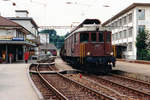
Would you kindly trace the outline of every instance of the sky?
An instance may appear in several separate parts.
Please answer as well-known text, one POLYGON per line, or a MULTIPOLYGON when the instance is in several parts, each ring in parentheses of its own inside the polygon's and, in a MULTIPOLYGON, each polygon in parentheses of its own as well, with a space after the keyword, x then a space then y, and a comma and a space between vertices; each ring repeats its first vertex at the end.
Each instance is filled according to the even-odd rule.
MULTIPOLYGON (((150 3, 150 0, 0 0, 0 12, 1 16, 8 17, 15 17, 15 10, 28 10, 29 14, 29 17, 33 17, 34 21, 36 22, 38 26, 65 26, 76 25, 80 23, 87 18, 94 18, 99 19, 102 23, 104 22, 118 13, 133 3, 150 3), (12 3, 16 3, 16 6, 13 6, 12 3), (106 5, 108 6, 110 7, 106 7, 106 5)), ((68 31, 68 29, 64 29, 60 31, 62 32, 63 30, 64 32, 68 31)))

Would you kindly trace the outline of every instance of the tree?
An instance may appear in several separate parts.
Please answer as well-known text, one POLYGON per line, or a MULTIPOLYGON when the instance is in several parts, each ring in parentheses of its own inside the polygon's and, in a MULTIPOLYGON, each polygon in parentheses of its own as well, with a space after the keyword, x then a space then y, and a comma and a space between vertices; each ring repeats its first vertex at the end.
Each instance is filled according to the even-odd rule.
POLYGON ((140 29, 138 33, 140 34, 138 34, 136 39, 137 43, 136 41, 137 53, 137 59, 142 60, 146 60, 147 53, 148 51, 147 52, 148 44, 147 45, 148 37, 148 32, 143 29, 141 29, 141 31, 140 29))

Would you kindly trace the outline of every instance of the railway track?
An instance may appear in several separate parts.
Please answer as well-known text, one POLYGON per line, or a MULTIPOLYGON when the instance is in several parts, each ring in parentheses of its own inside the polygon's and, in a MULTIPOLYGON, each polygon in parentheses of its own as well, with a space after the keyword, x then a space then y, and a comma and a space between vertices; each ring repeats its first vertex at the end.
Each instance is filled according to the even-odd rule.
POLYGON ((150 83, 145 82, 126 77, 113 74, 103 76, 89 75, 83 74, 83 76, 80 75, 82 74, 66 74, 64 75, 57 72, 54 74, 44 74, 41 72, 46 71, 55 71, 58 69, 54 66, 44 65, 39 65, 35 66, 37 67, 31 66, 30 70, 34 70, 39 74, 34 74, 35 79, 39 81, 37 81, 38 84, 42 84, 40 87, 42 88, 43 96, 46 98, 53 98, 55 100, 150 100, 150 83))
MULTIPOLYGON (((54 98, 52 99, 65 100, 117 100, 113 98, 97 91, 92 89, 92 88, 87 87, 79 83, 74 81, 59 73, 55 74, 41 74, 40 72, 41 70, 39 69, 40 65, 39 64, 36 68, 36 70, 38 73, 38 77, 40 77, 40 80, 42 84, 44 83, 45 88, 51 92, 53 93, 49 93, 56 96, 53 96, 58 98, 54 98)), ((47 99, 49 95, 49 99, 50 98, 49 94, 47 97, 47 99)), ((42 69, 43 70, 44 66, 42 69)), ((46 91, 45 93, 47 94, 46 91)))
POLYGON ((85 77, 84 78, 84 74, 82 78, 81 74, 67 74, 66 76, 76 81, 81 83, 82 84, 87 86, 100 92, 115 98, 118 100, 136 100, 134 99, 121 94, 117 91, 114 90, 110 88, 105 86, 105 85, 100 84, 92 80, 85 77))
POLYGON ((136 81, 136 80, 121 76, 110 74, 112 75, 106 76, 97 76, 93 75, 89 76, 90 75, 85 75, 85 78, 93 80, 96 82, 97 82, 110 88, 117 91, 122 94, 127 96, 133 98, 140 100, 150 100, 150 94, 149 90, 148 90, 150 86, 149 83, 147 83, 140 81, 136 81))

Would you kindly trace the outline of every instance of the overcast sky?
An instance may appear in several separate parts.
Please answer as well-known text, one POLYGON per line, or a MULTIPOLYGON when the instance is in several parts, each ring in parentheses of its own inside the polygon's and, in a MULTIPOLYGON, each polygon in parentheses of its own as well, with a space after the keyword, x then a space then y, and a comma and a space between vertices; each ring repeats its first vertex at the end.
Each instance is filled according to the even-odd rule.
POLYGON ((28 10, 29 12, 29 16, 32 17, 39 26, 44 25, 58 25, 56 26, 65 25, 70 25, 75 22, 77 22, 81 23, 84 19, 89 18, 96 18, 102 21, 103 22, 107 20, 119 12, 127 7, 133 3, 150 3, 150 0, 9 0, 11 1, 4 0, 0 0, 0 11, 2 16, 7 17, 15 16, 15 12, 14 11, 19 9, 22 10, 28 10), (13 1, 14 2, 16 3, 16 6, 12 6, 13 1), (105 7, 105 5, 109 6, 110 7, 105 7))

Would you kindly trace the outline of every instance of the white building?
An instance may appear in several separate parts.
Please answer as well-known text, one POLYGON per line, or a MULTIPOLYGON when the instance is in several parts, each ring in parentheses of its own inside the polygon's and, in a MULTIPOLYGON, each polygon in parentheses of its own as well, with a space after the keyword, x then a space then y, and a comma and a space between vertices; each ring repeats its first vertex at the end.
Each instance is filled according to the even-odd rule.
POLYGON ((117 14, 105 22, 104 21, 103 26, 108 26, 112 27, 112 44, 118 46, 122 46, 126 47, 124 48, 122 53, 122 57, 126 59, 136 59, 137 54, 135 53, 137 52, 136 45, 136 38, 138 33, 140 29, 144 29, 150 31, 150 3, 134 3, 128 7, 117 14))
MULTIPOLYGON (((16 10, 16 17, 6 17, 9 19, 17 23, 22 26, 29 31, 29 34, 26 36, 26 40, 33 43, 34 45, 35 43, 35 46, 37 46, 39 43, 40 45, 40 40, 38 36, 38 26, 35 22, 31 17, 28 17, 28 11, 26 10, 16 10)), ((36 54, 38 54, 38 49, 39 48, 35 47, 31 47, 32 50, 35 51, 36 54)))
POLYGON ((40 43, 43 44, 49 44, 49 39, 50 37, 48 33, 41 33, 39 34, 40 38, 40 43))

